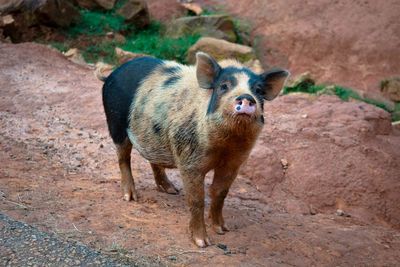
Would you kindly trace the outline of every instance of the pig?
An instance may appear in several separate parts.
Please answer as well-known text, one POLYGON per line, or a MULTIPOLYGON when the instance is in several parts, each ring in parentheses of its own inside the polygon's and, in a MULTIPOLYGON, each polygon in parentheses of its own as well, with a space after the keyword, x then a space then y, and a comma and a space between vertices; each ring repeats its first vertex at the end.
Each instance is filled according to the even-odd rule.
POLYGON ((210 170, 214 170, 214 176, 209 191, 211 202, 209 213, 213 230, 218 234, 223 234, 228 231, 222 213, 224 201, 241 165, 248 157, 264 124, 263 106, 265 100, 271 101, 279 94, 289 74, 287 70, 272 70, 257 75, 234 60, 223 60, 218 62, 204 52, 196 53, 196 64, 192 66, 183 65, 176 62, 147 57, 137 58, 122 65, 105 78, 102 92, 104 109, 110 134, 116 148, 121 176, 121 183, 123 199, 129 201, 138 199, 131 170, 130 154, 133 146, 150 163, 156 184, 160 190, 176 195, 178 191, 165 173, 165 168, 175 168, 179 170, 185 196, 190 212, 189 231, 194 242, 199 248, 211 245, 206 229, 204 218, 205 176, 210 170))

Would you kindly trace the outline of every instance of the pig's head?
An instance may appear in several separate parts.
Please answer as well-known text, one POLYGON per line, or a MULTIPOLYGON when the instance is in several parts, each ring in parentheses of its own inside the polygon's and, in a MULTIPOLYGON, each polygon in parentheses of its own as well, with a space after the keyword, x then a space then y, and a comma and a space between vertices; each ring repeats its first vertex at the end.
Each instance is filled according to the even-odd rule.
POLYGON ((199 86, 204 89, 212 90, 212 92, 207 111, 207 116, 215 117, 227 122, 234 127, 243 126, 247 124, 255 124, 262 125, 264 122, 263 112, 264 100, 270 101, 278 95, 282 88, 286 79, 289 75, 289 72, 285 70, 276 70, 265 72, 261 74, 256 74, 232 60, 233 64, 219 64, 207 54, 199 52, 195 55, 197 60, 196 67, 196 73, 199 86))

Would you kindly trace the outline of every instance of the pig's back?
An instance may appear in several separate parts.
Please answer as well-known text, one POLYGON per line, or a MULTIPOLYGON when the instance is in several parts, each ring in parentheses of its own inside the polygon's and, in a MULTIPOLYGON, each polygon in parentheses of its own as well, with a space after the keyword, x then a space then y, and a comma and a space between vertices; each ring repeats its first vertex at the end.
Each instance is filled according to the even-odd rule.
POLYGON ((110 133, 115 144, 122 144, 127 137, 128 120, 130 107, 135 98, 136 95, 142 81, 156 69, 163 61, 159 59, 148 57, 142 57, 128 62, 118 68, 113 72, 110 75, 106 80, 103 86, 103 102, 110 133))

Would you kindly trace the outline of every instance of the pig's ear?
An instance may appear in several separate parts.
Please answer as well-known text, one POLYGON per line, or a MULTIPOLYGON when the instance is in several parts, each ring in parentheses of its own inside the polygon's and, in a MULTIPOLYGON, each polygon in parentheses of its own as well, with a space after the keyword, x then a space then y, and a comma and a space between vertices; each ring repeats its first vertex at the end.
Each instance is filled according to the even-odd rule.
POLYGON ((267 71, 260 75, 262 80, 263 80, 264 86, 262 94, 261 92, 262 97, 266 100, 272 100, 279 94, 282 89, 287 78, 290 74, 288 71, 284 70, 273 70, 271 71, 267 71))
POLYGON ((219 74, 221 70, 221 68, 217 62, 212 58, 208 55, 202 52, 197 52, 196 55, 196 70, 197 80, 200 87, 206 89, 212 89, 213 87, 214 81, 219 74))

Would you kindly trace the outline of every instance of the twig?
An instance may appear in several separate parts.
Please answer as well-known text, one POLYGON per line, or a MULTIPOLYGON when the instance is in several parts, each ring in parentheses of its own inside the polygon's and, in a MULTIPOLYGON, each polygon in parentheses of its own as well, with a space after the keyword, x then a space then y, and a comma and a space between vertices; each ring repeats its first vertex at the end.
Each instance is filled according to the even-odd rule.
POLYGON ((77 230, 75 231, 82 232, 74 225, 76 224, 72 223, 73 227, 77 230))
POLYGON ((28 210, 26 209, 33 209, 32 207, 19 203, 12 201, 8 200, 3 197, 3 201, 16 205, 20 208, 28 210))

